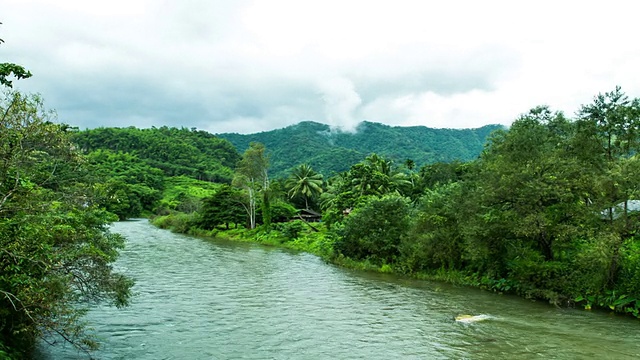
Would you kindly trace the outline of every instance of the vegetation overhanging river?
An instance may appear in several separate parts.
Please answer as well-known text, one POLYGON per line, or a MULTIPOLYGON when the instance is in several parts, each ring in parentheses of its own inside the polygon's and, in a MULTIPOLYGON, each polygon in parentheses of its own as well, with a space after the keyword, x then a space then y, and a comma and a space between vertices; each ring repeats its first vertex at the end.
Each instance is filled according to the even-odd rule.
MULTIPOLYGON (((136 279, 135 294, 130 307, 119 310, 105 306, 96 307, 86 316, 104 344, 95 357, 102 359, 345 359, 350 358, 385 359, 399 358, 444 359, 547 358, 562 359, 640 359, 639 324, 637 319, 575 309, 563 309, 510 296, 504 296, 476 289, 423 281, 405 279, 383 274, 357 272, 328 265, 315 256, 259 246, 254 244, 201 240, 157 229, 144 220, 116 223, 112 229, 129 239, 116 266, 136 279), (470 324, 455 323, 454 317, 460 314, 484 314, 491 317, 486 321, 470 324)), ((40 359, 87 358, 68 346, 40 347, 40 359)))

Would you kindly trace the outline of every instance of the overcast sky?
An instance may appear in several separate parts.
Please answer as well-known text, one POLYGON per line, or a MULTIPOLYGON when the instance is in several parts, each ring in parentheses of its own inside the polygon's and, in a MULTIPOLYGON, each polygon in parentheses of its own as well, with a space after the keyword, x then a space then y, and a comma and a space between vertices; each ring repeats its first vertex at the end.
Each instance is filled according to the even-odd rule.
POLYGON ((284 127, 306 119, 351 129, 363 120, 403 126, 418 125, 440 128, 466 128, 498 123, 507 125, 534 106, 544 104, 572 116, 581 104, 589 103, 597 93, 609 91, 619 84, 630 97, 640 97, 640 43, 637 17, 640 7, 635 1, 427 1, 271 0, 267 1, 157 0, 3 0, 0 6, 0 37, 6 42, 0 46, 0 62, 15 62, 31 70, 34 77, 14 83, 18 89, 42 94, 48 107, 57 110, 60 121, 84 128, 103 126, 160 126, 195 127, 215 133, 230 132, 250 133, 284 127))

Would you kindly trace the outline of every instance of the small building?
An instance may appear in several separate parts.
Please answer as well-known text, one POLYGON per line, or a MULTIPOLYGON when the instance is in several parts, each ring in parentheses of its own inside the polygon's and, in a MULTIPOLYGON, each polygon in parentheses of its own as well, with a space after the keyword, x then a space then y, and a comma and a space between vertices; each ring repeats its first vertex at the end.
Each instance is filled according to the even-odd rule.
POLYGON ((601 219, 610 219, 616 220, 626 214, 628 215, 633 212, 635 213, 640 212, 640 200, 627 200, 626 202, 622 202, 610 208, 605 209, 601 213, 601 219))
POLYGON ((320 222, 323 215, 319 213, 309 209, 300 209, 297 216, 296 219, 301 219, 307 222, 320 222))

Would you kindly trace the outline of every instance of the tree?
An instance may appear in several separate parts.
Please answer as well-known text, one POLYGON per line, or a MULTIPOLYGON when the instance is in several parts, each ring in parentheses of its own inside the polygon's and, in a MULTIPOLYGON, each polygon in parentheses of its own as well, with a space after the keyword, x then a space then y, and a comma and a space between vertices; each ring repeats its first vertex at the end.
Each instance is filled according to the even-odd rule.
POLYGON ((259 143, 251 143, 249 148, 244 153, 236 168, 236 176, 234 179, 234 184, 245 189, 248 194, 248 201, 244 206, 249 218, 249 224, 251 229, 256 228, 256 206, 258 193, 262 193, 263 197, 262 205, 262 211, 263 221, 267 228, 270 224, 269 199, 269 183, 268 172, 269 162, 268 158, 265 154, 265 148, 263 144, 259 143))
POLYGON ((23 79, 28 78, 33 75, 23 67, 12 63, 0 63, 0 85, 6 86, 8 87, 12 87, 12 81, 8 79, 12 76, 18 79, 23 79))
POLYGON ((204 229, 211 230, 218 226, 224 224, 227 229, 229 229, 229 224, 236 224, 244 219, 243 213, 244 213, 241 196, 238 191, 227 185, 222 185, 215 194, 203 200, 203 206, 200 212, 200 218, 198 222, 198 226, 204 229))
MULTIPOLYGON (((11 63, 0 63, 0 85, 10 88, 12 87, 12 81, 8 79, 12 76, 19 80, 28 78, 32 76, 30 72, 23 67, 19 65, 11 63)), ((4 39, 0 39, 0 44, 4 43, 4 39)), ((0 21, 0 25, 2 24, 0 21)))
POLYGON ((40 97, 23 95, 17 92, 6 91, 0 101, 0 342, 16 351, 16 356, 25 356, 39 337, 46 339, 55 334, 82 349, 90 350, 97 345, 92 337, 85 334, 80 319, 85 310, 86 301, 109 301, 117 306, 126 305, 130 294, 131 280, 113 270, 112 265, 124 243, 124 238, 108 232, 107 223, 115 220, 114 216, 96 205, 84 161, 74 149, 67 126, 52 123, 52 113, 45 111, 40 97))
POLYGON ((412 170, 415 168, 415 164, 414 160, 410 159, 406 159, 404 163, 405 167, 409 170, 411 171, 412 170))
POLYGON ((405 174, 393 169, 392 162, 381 157, 373 153, 362 162, 353 166, 348 173, 351 175, 351 183, 356 191, 363 195, 375 195, 379 196, 397 191, 402 187, 406 185, 411 185, 405 174))
POLYGON ((129 218, 141 216, 144 211, 151 212, 155 207, 156 203, 161 197, 161 192, 164 187, 164 176, 161 170, 150 166, 136 156, 131 154, 100 149, 87 154, 88 166, 96 184, 96 190, 100 204, 123 220, 129 218))
MULTIPOLYGON (((480 161, 481 168, 476 186, 482 189, 477 195, 484 206, 485 220, 491 219, 492 227, 502 229, 503 233, 502 237, 506 242, 495 248, 497 257, 506 254, 505 249, 528 249, 533 246, 548 261, 554 260, 556 254, 568 245, 576 219, 585 210, 580 195, 588 190, 579 189, 582 167, 572 157, 566 156, 566 150, 569 139, 571 125, 562 113, 553 113, 546 107, 537 107, 515 121, 508 132, 496 133, 480 161)), ((488 241, 495 242, 495 238, 488 241)))
POLYGON ((415 272, 439 269, 459 270, 463 268, 464 258, 463 253, 464 243, 460 224, 462 224, 466 214, 464 210, 465 198, 465 187, 462 181, 459 181, 440 185, 430 190, 419 200, 419 207, 412 222, 408 236, 403 238, 400 246, 401 260, 405 272, 415 272))
POLYGON ((458 161, 452 161, 454 162, 447 163, 439 162, 423 166, 420 170, 419 186, 422 190, 435 188, 440 185, 444 185, 461 180, 465 172, 466 165, 458 161))
POLYGON ((636 155, 640 149, 640 98, 630 99, 618 86, 613 91, 597 95, 592 103, 581 107, 579 114, 576 146, 580 151, 579 156, 592 165, 592 180, 596 186, 593 202, 599 207, 607 210, 609 226, 604 230, 610 233, 602 236, 611 240, 608 244, 611 250, 609 271, 607 276, 609 285, 613 285, 619 269, 620 253, 626 243, 634 238, 638 224, 637 220, 632 222, 628 214, 628 202, 637 196, 636 183, 632 180, 640 176, 636 155), (614 208, 622 203, 623 220, 619 221, 614 215, 614 208))
POLYGON ((356 207, 369 196, 375 196, 379 197, 389 194, 399 194, 403 195, 411 193, 412 184, 405 174, 394 169, 392 162, 381 157, 376 154, 372 154, 363 161, 352 166, 349 171, 338 175, 329 180, 326 192, 322 193, 321 204, 324 211, 323 218, 328 226, 341 221, 345 213, 356 207))
POLYGON ((619 157, 632 155, 639 145, 640 133, 640 99, 630 100, 618 85, 613 91, 597 95, 592 104, 583 105, 578 113, 583 129, 590 132, 589 136, 600 144, 602 153, 606 156, 606 160, 610 162, 619 157))
POLYGON ((340 232, 340 239, 335 243, 334 248, 343 255, 358 260, 369 260, 379 265, 394 263, 399 253, 399 245, 402 237, 406 234, 409 223, 409 206, 407 201, 404 197, 397 195, 388 195, 380 198, 371 197, 347 216, 344 222, 344 227, 340 232))
POLYGON ((293 170, 287 182, 287 186, 289 189, 288 194, 291 199, 298 197, 303 197, 305 204, 305 209, 309 209, 309 205, 308 201, 310 198, 314 198, 320 195, 323 191, 322 187, 323 181, 323 176, 317 173, 307 164, 303 164, 293 169, 293 170))

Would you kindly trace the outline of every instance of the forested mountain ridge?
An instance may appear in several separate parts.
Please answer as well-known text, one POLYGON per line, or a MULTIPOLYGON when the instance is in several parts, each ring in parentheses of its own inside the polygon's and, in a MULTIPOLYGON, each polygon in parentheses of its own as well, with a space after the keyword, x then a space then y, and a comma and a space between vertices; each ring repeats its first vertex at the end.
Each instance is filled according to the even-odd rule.
POLYGON ((435 162, 466 161, 473 160, 481 153, 488 135, 495 130, 504 128, 500 125, 488 125, 474 129, 437 129, 420 126, 407 127, 393 126, 370 122, 362 122, 355 133, 332 131, 329 125, 304 120, 298 124, 275 130, 251 134, 224 133, 217 135, 221 138, 229 140, 240 152, 246 150, 251 142, 259 142, 264 144, 268 150, 271 162, 271 173, 275 176, 286 176, 288 170, 302 163, 308 163, 319 172, 327 176, 347 170, 351 165, 360 161, 373 152, 399 163, 412 159, 418 167, 435 162))
POLYGON ((143 161, 150 166, 160 169, 168 176, 174 176, 185 175, 196 179, 219 182, 230 182, 233 176, 233 171, 240 156, 231 143, 205 131, 183 128, 179 129, 164 126, 159 128, 141 129, 133 127, 123 128, 99 128, 80 131, 74 134, 73 140, 83 152, 88 153, 98 150, 109 150, 115 152, 130 153, 143 161))

